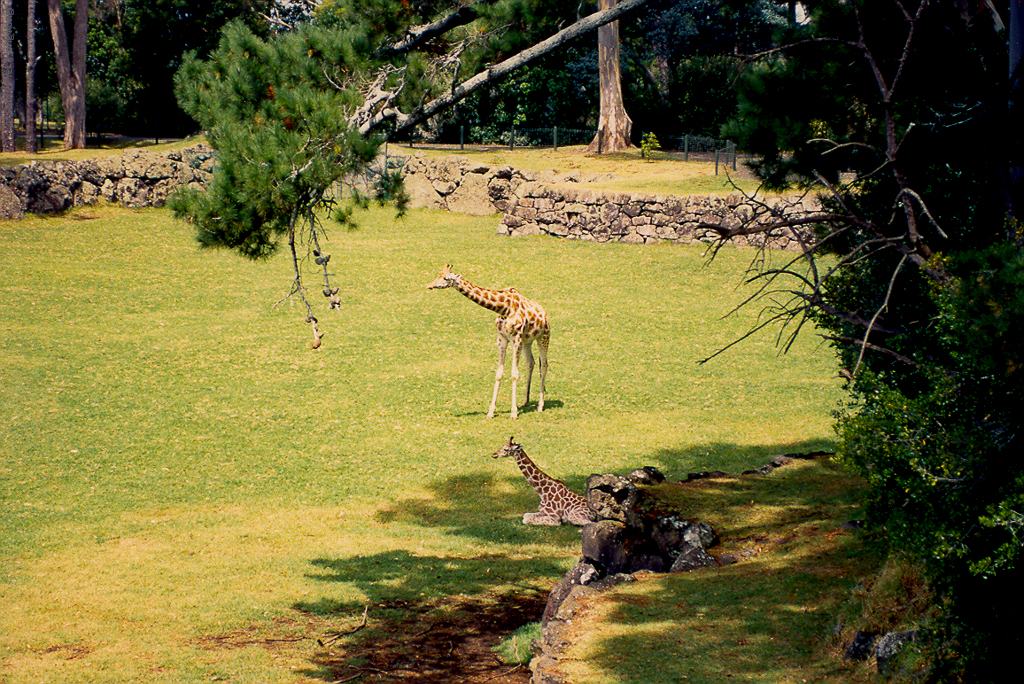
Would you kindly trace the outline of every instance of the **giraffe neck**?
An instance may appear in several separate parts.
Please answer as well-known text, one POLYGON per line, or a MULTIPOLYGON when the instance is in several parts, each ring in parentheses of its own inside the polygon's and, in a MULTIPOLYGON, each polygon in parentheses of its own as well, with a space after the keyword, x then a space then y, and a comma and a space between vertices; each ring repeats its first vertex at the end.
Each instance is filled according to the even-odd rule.
POLYGON ((529 459, 525 452, 520 450, 515 457, 516 462, 529 484, 540 493, 542 487, 547 484, 556 483, 557 481, 547 475, 529 459))
POLYGON ((455 286, 458 291, 472 301, 503 316, 507 316, 510 311, 510 305, 513 299, 507 292, 491 290, 474 285, 460 276, 455 286))

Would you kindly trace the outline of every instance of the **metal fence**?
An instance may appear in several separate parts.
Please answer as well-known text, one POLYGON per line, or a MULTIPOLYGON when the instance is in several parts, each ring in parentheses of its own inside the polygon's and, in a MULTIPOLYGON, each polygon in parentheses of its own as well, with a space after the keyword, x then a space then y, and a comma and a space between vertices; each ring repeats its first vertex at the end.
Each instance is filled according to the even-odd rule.
MULTIPOLYGON (((575 146, 589 144, 597 133, 596 129, 578 129, 555 127, 542 127, 538 128, 514 127, 505 131, 462 126, 448 126, 444 131, 429 137, 421 135, 409 139, 408 144, 457 146, 463 150, 468 145, 486 145, 506 147, 513 149, 520 147, 552 147, 555 151, 561 146, 575 146)), ((714 161, 716 176, 720 167, 731 166, 735 172, 738 165, 738 151, 735 143, 700 135, 684 134, 661 142, 659 150, 682 155, 684 161, 714 161)))

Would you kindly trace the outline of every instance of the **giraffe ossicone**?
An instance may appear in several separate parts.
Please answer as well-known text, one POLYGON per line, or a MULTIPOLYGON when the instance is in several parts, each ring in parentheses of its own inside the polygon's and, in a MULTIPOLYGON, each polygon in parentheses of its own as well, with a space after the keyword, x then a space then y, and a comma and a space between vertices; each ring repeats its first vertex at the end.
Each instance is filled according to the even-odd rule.
POLYGON ((584 497, 572 491, 561 481, 547 475, 528 457, 523 448, 510 437, 509 442, 493 454, 494 458, 510 457, 515 460, 527 481, 540 497, 540 504, 537 512, 524 513, 522 520, 524 524, 535 525, 557 526, 565 522, 579 526, 595 521, 595 516, 584 497))
POLYGON ((511 379, 512 392, 511 416, 514 420, 518 415, 517 389, 520 357, 524 354, 527 366, 524 408, 528 402, 535 362, 532 347, 534 340, 538 345, 538 359, 541 383, 537 406, 537 412, 543 411, 550 335, 550 327, 545 310, 540 304, 521 295, 514 287, 500 290, 493 290, 476 286, 452 271, 452 267, 449 263, 441 271, 438 277, 427 285, 427 289, 454 288, 472 301, 499 314, 496 322, 498 351, 499 355, 492 398, 487 416, 491 419, 494 415, 500 384, 503 377, 506 353, 509 343, 512 344, 511 379))

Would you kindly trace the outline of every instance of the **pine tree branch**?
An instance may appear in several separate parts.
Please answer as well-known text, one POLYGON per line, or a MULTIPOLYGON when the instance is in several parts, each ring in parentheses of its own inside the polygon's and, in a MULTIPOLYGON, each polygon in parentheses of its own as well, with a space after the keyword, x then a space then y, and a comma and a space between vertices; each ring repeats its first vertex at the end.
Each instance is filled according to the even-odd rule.
POLYGON ((434 38, 445 34, 455 28, 469 24, 480 16, 479 6, 494 4, 495 0, 479 0, 473 3, 459 8, 447 15, 427 24, 409 27, 402 39, 390 45, 384 47, 381 51, 384 56, 404 54, 420 47, 434 38))

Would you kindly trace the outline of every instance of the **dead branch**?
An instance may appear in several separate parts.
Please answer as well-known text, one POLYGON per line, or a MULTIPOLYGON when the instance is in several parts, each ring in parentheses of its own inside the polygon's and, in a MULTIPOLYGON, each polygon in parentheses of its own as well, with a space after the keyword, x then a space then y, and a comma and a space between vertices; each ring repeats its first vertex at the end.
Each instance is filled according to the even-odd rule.
MULTIPOLYGON (((819 335, 823 340, 832 341, 864 347, 869 350, 885 354, 913 367, 921 366, 915 361, 894 351, 876 344, 866 342, 860 339, 843 336, 839 336, 819 335)), ((848 374, 849 379, 853 378, 852 374, 848 374)))
POLYGON ((365 604, 361 622, 354 627, 347 630, 333 632, 325 639, 318 639, 317 642, 322 647, 329 645, 341 638, 355 633, 363 629, 367 626, 367 619, 369 604, 365 604))
POLYGON ((874 329, 878 318, 888 307, 895 282, 908 257, 904 255, 899 262, 891 275, 882 305, 878 308, 870 320, 864 334, 863 340, 857 360, 851 373, 855 376, 858 372, 862 362, 868 339, 874 329))

